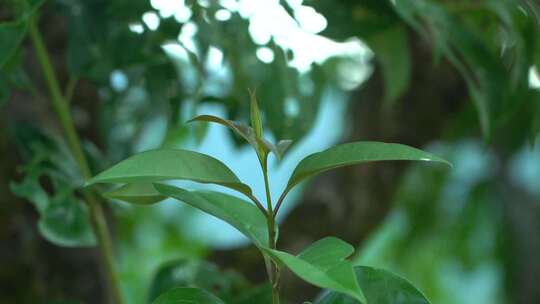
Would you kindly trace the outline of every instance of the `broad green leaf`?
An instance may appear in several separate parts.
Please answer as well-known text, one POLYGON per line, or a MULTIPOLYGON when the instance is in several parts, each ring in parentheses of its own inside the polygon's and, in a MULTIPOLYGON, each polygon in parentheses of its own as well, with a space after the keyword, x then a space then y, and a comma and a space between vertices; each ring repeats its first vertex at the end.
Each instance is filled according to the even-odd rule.
POLYGON ((156 190, 165 196, 174 198, 179 200, 216 217, 228 223, 237 229, 247 237, 253 241, 256 246, 261 247, 268 245, 268 231, 266 219, 260 210, 252 204, 248 202, 230 195, 211 191, 189 191, 173 186, 161 184, 154 184, 156 190))
POLYGON ((168 291, 157 298, 152 304, 216 304, 224 304, 224 302, 210 293, 204 290, 196 288, 182 287, 184 288, 176 288, 168 291))
POLYGON ((189 180, 202 183, 209 183, 221 185, 238 191, 247 195, 251 195, 251 189, 246 185, 240 182, 237 176, 225 165, 220 161, 207 155, 191 151, 176 149, 159 149, 145 152, 132 156, 125 160, 102 172, 87 182, 87 186, 97 183, 129 183, 140 182, 149 183, 167 180, 189 180))
POLYGON ((444 163, 450 165, 447 161, 433 154, 414 148, 405 145, 399 144, 376 142, 354 142, 336 146, 320 152, 309 155, 298 164, 288 182, 286 192, 304 179, 328 170, 345 166, 377 161, 400 160, 431 161, 444 163))
POLYGON ((353 270, 353 266, 351 262, 345 259, 353 253, 354 249, 352 246, 336 238, 330 237, 319 240, 306 249, 297 256, 284 252, 267 248, 262 249, 275 260, 285 265, 294 273, 304 280, 314 285, 319 287, 341 292, 349 295, 365 304, 365 298, 356 280, 353 270))
MULTIPOLYGON (((354 268, 357 280, 363 291, 369 304, 428 304, 430 303, 423 294, 419 291, 408 281, 388 271, 364 266, 356 266, 354 268)), ((334 292, 326 292, 321 298, 315 301, 315 304, 355 304, 359 302, 353 298, 342 293, 334 292)))
POLYGON ((149 183, 130 183, 122 186, 116 189, 104 193, 104 196, 110 198, 124 201, 129 203, 143 205, 148 205, 163 201, 166 197, 162 195, 154 189, 153 184, 149 183))

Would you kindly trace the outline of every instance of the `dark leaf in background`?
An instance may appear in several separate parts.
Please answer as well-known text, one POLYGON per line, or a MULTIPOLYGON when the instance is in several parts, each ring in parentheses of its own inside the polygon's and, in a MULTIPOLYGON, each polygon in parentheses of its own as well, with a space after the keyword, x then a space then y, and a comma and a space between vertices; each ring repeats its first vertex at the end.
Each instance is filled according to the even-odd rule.
POLYGON ((238 293, 242 293, 248 289, 248 284, 244 278, 238 273, 230 271, 222 271, 215 265, 208 262, 182 259, 169 262, 160 267, 152 281, 149 292, 149 301, 152 301, 168 290, 179 287, 197 287, 211 292, 229 303, 228 299, 234 298, 238 293))
POLYGON ((202 289, 185 287, 183 288, 176 288, 168 291, 157 298, 152 304, 173 304, 186 303, 209 304, 224 304, 224 302, 215 296, 208 292, 202 289))
POLYGON ((408 35, 407 31, 404 27, 398 26, 393 26, 385 31, 372 35, 367 38, 367 44, 375 52, 375 57, 381 66, 384 79, 385 93, 384 100, 389 106, 404 93, 408 88, 411 75, 411 68, 408 35))
POLYGON ((89 211, 87 207, 77 196, 75 192, 80 185, 82 180, 78 173, 78 170, 66 147, 60 141, 34 129, 19 125, 16 130, 17 137, 20 142, 19 147, 24 157, 28 158, 27 163, 22 169, 26 176, 19 182, 12 182, 10 186, 12 192, 16 195, 28 200, 34 205, 40 216, 38 224, 39 230, 43 237, 56 245, 72 247, 92 246, 96 243, 89 217, 89 211), (47 186, 42 185, 43 181, 47 186))
POLYGON ((0 23, 0 41, 2 41, 2 44, 0 44, 0 72, 4 66, 16 52, 26 33, 27 23, 22 21, 16 21, 14 22, 4 23, 0 23))
POLYGON ((89 212, 87 207, 82 201, 75 197, 69 185, 60 185, 56 188, 56 192, 52 197, 42 188, 37 179, 31 176, 27 176, 21 183, 11 183, 11 189, 14 194, 18 196, 26 199, 33 203, 40 215, 38 225, 40 233, 44 238, 53 243, 60 246, 71 247, 94 246, 96 241, 89 218, 89 212))

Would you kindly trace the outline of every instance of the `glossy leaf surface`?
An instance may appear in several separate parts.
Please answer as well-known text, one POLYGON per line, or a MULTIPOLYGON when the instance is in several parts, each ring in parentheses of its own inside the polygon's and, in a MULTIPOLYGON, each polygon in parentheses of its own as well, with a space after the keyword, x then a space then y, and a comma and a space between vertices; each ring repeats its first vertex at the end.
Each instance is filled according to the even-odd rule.
POLYGON ((287 187, 287 191, 304 179, 331 169, 368 162, 380 161, 399 160, 430 161, 444 163, 450 165, 447 161, 435 155, 415 148, 400 144, 376 142, 354 142, 335 146, 324 151, 312 154, 305 158, 298 164, 288 182, 287 187))
POLYGON ((220 299, 208 292, 204 290, 196 288, 190 288, 185 287, 181 288, 176 288, 168 291, 157 298, 152 304, 195 304, 193 303, 202 304, 225 304, 220 299))
POLYGON ((155 189, 162 194, 179 200, 216 217, 228 223, 237 229, 248 238, 253 241, 256 246, 261 247, 268 245, 268 232, 266 219, 260 210, 252 204, 248 202, 230 195, 211 191, 190 191, 169 185, 155 184, 155 189))
MULTIPOLYGON (((421 292, 416 289, 411 283, 400 277, 388 271, 364 266, 356 266, 354 269, 358 282, 364 292, 368 304, 428 304, 430 303, 421 292)), ((327 292, 319 299, 314 304, 355 304, 359 302, 351 297, 338 292, 327 292)))
POLYGON ((240 182, 237 176, 225 165, 220 161, 207 155, 191 151, 176 149, 163 149, 159 150, 153 150, 134 155, 125 160, 102 172, 87 182, 87 186, 97 183, 125 183, 144 182, 149 183, 167 180, 189 180, 202 183, 209 183, 221 185, 238 191, 248 195, 251 195, 251 189, 246 185, 240 182))
POLYGON ((314 243, 297 256, 284 252, 265 248, 265 252, 273 258, 286 266, 297 275, 304 280, 314 285, 319 287, 341 292, 349 295, 361 302, 365 303, 365 298, 356 280, 351 261, 344 260, 354 252, 354 248, 345 242, 336 238, 330 237, 319 240, 314 243))

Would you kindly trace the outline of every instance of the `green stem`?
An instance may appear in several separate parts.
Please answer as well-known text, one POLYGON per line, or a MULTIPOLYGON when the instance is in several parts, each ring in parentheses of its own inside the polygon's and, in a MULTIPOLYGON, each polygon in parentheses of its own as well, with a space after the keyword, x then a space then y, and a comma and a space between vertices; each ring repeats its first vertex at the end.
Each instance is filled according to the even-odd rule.
MULTIPOLYGON (((68 105, 62 94, 47 50, 41 35, 37 27, 37 17, 30 20, 29 31, 31 40, 35 50, 38 61, 41 67, 50 96, 50 100, 53 108, 58 117, 61 126, 67 139, 68 144, 81 172, 82 176, 86 179, 91 178, 91 172, 75 129, 68 105)), ((111 295, 114 304, 124 304, 121 293, 113 259, 112 246, 108 228, 102 208, 93 193, 88 190, 82 189, 83 195, 90 209, 91 219, 102 257, 103 264, 109 283, 111 295)))
MULTIPOLYGON (((272 249, 276 249, 277 238, 275 226, 276 226, 274 214, 272 208, 272 204, 269 183, 267 168, 266 163, 262 167, 263 171, 266 194, 267 204, 267 219, 269 235, 269 247, 272 249)), ((279 296, 280 278, 280 270, 278 266, 271 260, 266 264, 270 263, 268 272, 269 278, 271 282, 272 292, 272 304, 279 304, 280 302, 279 296)))

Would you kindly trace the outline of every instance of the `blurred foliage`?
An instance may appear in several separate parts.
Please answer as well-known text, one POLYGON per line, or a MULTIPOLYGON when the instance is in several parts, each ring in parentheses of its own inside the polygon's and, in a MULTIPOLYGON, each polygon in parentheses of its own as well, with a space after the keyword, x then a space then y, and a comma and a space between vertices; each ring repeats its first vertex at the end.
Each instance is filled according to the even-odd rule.
POLYGON ((168 290, 178 287, 197 287, 208 291, 215 295, 227 303, 235 304, 248 303, 271 303, 271 290, 268 285, 264 285, 255 287, 250 285, 239 273, 232 271, 220 271, 215 265, 202 261, 191 261, 183 259, 170 262, 160 267, 153 280, 150 288, 149 301, 153 300, 168 290))
POLYGON ((19 126, 16 130, 16 138, 19 144, 19 148, 26 160, 26 165, 22 168, 25 178, 20 183, 11 183, 11 189, 13 193, 28 200, 33 203, 40 215, 40 219, 38 223, 39 230, 46 239, 60 246, 93 246, 96 242, 89 219, 87 207, 76 194, 76 192, 82 181, 74 161, 62 140, 49 137, 35 129, 19 126))
POLYGON ((540 114, 540 95, 536 90, 529 88, 528 81, 530 67, 537 67, 540 44, 538 5, 532 1, 503 0, 463 1, 360 1, 326 1, 305 1, 323 13, 328 20, 329 27, 322 33, 338 41, 356 36, 362 39, 373 49, 377 61, 383 70, 386 90, 386 99, 391 101, 404 93, 411 75, 409 65, 410 57, 408 37, 406 28, 412 29, 422 35, 433 49, 435 61, 439 61, 442 57, 452 63, 466 81, 471 99, 476 107, 481 128, 485 137, 490 139, 518 113, 529 122, 530 128, 529 138, 533 141, 538 133, 538 121, 540 114))

